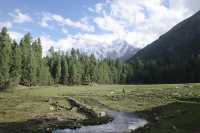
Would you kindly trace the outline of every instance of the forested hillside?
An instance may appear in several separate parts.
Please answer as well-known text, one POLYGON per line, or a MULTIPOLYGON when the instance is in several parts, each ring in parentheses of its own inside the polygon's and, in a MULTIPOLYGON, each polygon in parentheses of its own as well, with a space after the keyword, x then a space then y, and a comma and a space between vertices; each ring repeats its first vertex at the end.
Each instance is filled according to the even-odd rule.
POLYGON ((129 63, 124 63, 119 60, 104 59, 102 60, 98 59, 93 55, 87 55, 82 53, 78 50, 73 49, 69 52, 59 51, 55 51, 53 46, 49 51, 46 57, 42 57, 42 50, 40 38, 34 40, 29 33, 24 36, 19 43, 11 39, 6 28, 2 28, 0 35, 0 89, 4 89, 19 84, 27 86, 40 85, 50 85, 54 84, 75 85, 94 83, 109 84, 113 84, 118 83, 122 84, 133 83, 167 83, 190 82, 200 82, 200 24, 200 11, 191 17, 177 25, 168 32, 160 37, 160 38, 140 51, 127 62, 129 63))
POLYGON ((107 59, 101 60, 96 59, 94 55, 88 56, 81 54, 78 50, 72 49, 70 53, 66 52, 54 51, 53 47, 49 51, 48 56, 42 58, 42 50, 41 43, 40 39, 33 40, 29 33, 24 36, 21 40, 19 44, 15 41, 11 39, 6 28, 3 28, 0 34, 0 89, 4 89, 10 86, 14 86, 18 84, 29 86, 38 85, 45 85, 58 84, 71 85, 88 84, 92 82, 100 83, 104 84, 121 83, 126 83, 128 80, 128 76, 131 72, 129 70, 129 65, 123 64, 118 60, 111 60, 107 59))
POLYGON ((200 12, 196 13, 196 14, 182 22, 177 25, 168 32, 160 37, 160 38, 140 51, 128 61, 132 63, 134 70, 134 74, 132 78, 132 82, 149 83, 166 83, 189 82, 200 82, 200 70, 199 72, 200 64, 200 12))

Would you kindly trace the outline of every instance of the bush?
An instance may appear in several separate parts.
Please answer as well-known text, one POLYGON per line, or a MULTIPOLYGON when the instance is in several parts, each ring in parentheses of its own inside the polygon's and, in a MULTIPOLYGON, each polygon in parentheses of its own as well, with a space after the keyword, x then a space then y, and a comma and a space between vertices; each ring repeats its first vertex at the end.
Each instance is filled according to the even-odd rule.
POLYGON ((0 85, 0 91, 2 91, 10 87, 10 85, 9 81, 5 81, 7 82, 1 82, 0 85))

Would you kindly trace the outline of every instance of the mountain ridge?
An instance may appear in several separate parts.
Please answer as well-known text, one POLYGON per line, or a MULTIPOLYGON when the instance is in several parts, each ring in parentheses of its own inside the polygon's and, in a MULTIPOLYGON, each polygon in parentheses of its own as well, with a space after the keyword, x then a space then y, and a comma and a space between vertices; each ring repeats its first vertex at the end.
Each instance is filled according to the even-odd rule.
POLYGON ((129 59, 129 61, 134 60, 137 58, 154 58, 154 56, 162 56, 155 52, 149 52, 149 51, 157 49, 161 50, 162 48, 163 52, 166 52, 172 53, 174 52, 172 48, 170 47, 173 47, 176 43, 176 45, 178 49, 181 44, 179 43, 187 44, 193 40, 195 40, 198 35, 199 37, 200 33, 200 25, 197 24, 200 22, 200 11, 198 12, 192 16, 183 21, 176 25, 171 29, 167 32, 159 37, 160 38, 156 40, 152 43, 148 45, 136 53, 133 57, 129 59), (164 45, 168 45, 168 48, 164 47, 164 45), (173 45, 171 42, 173 39, 173 45), (176 34, 180 34, 180 36, 178 35, 176 34), (145 52, 145 56, 144 54, 145 52))
POLYGON ((77 49, 82 53, 89 55, 93 54, 99 59, 103 59, 107 58, 112 59, 119 59, 124 61, 128 59, 138 52, 139 50, 140 49, 133 46, 125 41, 121 40, 114 40, 111 45, 107 44, 103 44, 97 43, 99 44, 91 45, 85 44, 84 47, 79 45, 74 46, 71 48, 77 49))
POLYGON ((139 51, 132 57, 126 62, 132 63, 136 74, 133 77, 136 82, 161 83, 171 83, 194 82, 200 82, 200 74, 199 70, 200 66, 200 11, 192 16, 181 22, 175 26, 156 40, 139 51))

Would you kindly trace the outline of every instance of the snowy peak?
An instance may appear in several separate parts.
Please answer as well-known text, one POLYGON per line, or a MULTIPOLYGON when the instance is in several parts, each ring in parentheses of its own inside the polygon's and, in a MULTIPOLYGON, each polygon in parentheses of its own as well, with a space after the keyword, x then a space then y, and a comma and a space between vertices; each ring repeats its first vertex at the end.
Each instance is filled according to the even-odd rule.
POLYGON ((89 55, 94 54, 97 58, 102 59, 106 58, 115 59, 127 60, 128 59, 137 53, 138 50, 139 52, 139 48, 135 48, 135 47, 129 44, 125 41, 121 40, 116 40, 111 43, 113 44, 103 44, 99 43, 94 45, 94 44, 92 45, 84 44, 84 46, 82 45, 77 45, 72 47, 75 49, 79 49, 80 52, 89 55))

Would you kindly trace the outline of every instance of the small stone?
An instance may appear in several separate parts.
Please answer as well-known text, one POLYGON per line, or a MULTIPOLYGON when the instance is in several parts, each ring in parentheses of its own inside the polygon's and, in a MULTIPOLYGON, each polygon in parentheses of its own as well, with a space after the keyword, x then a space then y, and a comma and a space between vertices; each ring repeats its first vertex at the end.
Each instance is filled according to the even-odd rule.
POLYGON ((101 112, 99 113, 100 117, 105 117, 106 116, 106 112, 101 112))
POLYGON ((175 125, 174 126, 173 124, 172 129, 176 130, 177 129, 175 125))
POLYGON ((57 117, 57 120, 60 121, 64 121, 64 119, 60 117, 57 117))
POLYGON ((109 93, 112 95, 115 93, 112 91, 109 93))
POLYGON ((50 110, 53 111, 55 110, 53 106, 50 106, 50 110))
POLYGON ((157 116, 155 118, 156 121, 159 121, 160 118, 157 116))
POLYGON ((53 102, 52 98, 48 98, 48 102, 51 103, 53 102))

